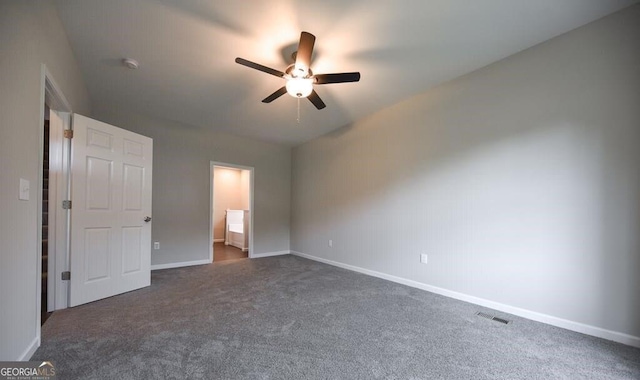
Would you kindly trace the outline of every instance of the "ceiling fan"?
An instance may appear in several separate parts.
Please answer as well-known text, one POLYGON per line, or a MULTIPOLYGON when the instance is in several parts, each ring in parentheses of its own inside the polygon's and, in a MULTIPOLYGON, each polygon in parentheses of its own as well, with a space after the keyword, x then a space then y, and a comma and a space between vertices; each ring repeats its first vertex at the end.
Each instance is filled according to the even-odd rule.
POLYGON ((360 73, 356 72, 321 74, 314 74, 310 67, 312 54, 315 41, 315 36, 310 33, 302 31, 297 51, 292 56, 295 62, 287 67, 284 72, 267 67, 254 62, 249 61, 239 57, 235 59, 236 63, 273 75, 282 78, 286 80, 286 85, 282 87, 261 101, 264 103, 269 103, 287 93, 296 98, 308 98, 313 105, 318 109, 326 108, 325 104, 313 88, 313 84, 318 85, 337 83, 356 82, 360 81, 360 73))

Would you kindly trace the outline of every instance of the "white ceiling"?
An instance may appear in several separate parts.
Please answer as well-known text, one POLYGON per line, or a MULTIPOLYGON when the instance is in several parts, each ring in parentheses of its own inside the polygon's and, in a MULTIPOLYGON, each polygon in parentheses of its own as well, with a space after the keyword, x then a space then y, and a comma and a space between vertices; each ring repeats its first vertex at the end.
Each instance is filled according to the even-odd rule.
POLYGON ((84 76, 92 102, 193 125, 291 145, 295 145, 326 133, 439 84, 467 73, 633 4, 636 0, 269 0, 57 0, 57 8, 84 76), (297 124, 297 100, 286 95, 267 105, 260 101, 285 84, 282 79, 236 64, 233 59, 240 57, 283 71, 289 63, 284 59, 294 50, 303 29, 317 36, 312 70, 316 73, 361 71, 361 82, 318 86, 316 90, 328 107, 317 111, 307 99, 301 100, 301 123, 297 124), (120 62, 123 57, 133 57, 141 64, 137 71, 125 69, 120 62))

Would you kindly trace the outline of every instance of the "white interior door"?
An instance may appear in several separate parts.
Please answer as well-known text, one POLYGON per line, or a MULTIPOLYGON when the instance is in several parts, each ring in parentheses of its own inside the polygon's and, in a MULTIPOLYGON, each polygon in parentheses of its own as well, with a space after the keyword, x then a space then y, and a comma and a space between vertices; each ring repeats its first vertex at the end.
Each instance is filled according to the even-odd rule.
POLYGON ((69 306, 74 306, 126 292, 150 285, 151 215, 152 180, 152 139, 74 113, 71 161, 71 197, 72 201, 71 216, 71 248, 70 252, 71 270, 69 306))

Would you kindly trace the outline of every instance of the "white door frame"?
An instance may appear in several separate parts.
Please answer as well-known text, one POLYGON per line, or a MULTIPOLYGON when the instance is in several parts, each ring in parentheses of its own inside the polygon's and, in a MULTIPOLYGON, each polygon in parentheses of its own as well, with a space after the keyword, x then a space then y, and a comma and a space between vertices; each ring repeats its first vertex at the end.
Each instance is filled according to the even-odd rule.
POLYGON ((254 247, 253 243, 254 229, 254 221, 255 217, 254 212, 254 167, 240 165, 214 161, 210 161, 210 226, 209 230, 210 236, 210 242, 209 246, 210 250, 209 257, 209 261, 213 263, 214 253, 214 248, 213 250, 214 240, 213 228, 214 222, 214 167, 216 166, 232 168, 243 170, 247 170, 250 172, 249 195, 250 199, 249 210, 250 219, 249 232, 249 247, 248 258, 254 258, 254 247))
MULTIPOLYGON (((40 345, 41 325, 41 305, 42 249, 42 205, 43 183, 42 169, 44 162, 44 134, 45 104, 51 110, 60 112, 63 123, 63 129, 70 129, 70 115, 72 108, 45 64, 41 64, 41 93, 40 102, 38 162, 39 162, 37 194, 37 225, 36 238, 39 243, 37 249, 37 269, 35 277, 36 289, 36 319, 35 323, 38 346, 40 345)), ((53 295, 53 303, 55 311, 67 307, 68 295, 67 285, 61 287, 59 281, 62 271, 69 270, 63 265, 68 265, 68 244, 69 224, 68 212, 56 212, 54 217, 49 218, 49 231, 55 231, 49 234, 49 254, 50 254, 48 271, 51 275, 48 282, 48 287, 53 295)), ((57 207, 68 196, 68 163, 69 146, 62 136, 56 134, 49 144, 59 144, 61 156, 59 161, 61 165, 61 174, 60 178, 64 183, 59 186, 63 191, 54 191, 57 200, 48 203, 50 207, 57 207)))
POLYGON ((64 138, 64 129, 70 129, 70 113, 57 111, 50 109, 50 115, 49 178, 48 216, 49 220, 48 249, 49 254, 48 267, 48 289, 47 312, 67 308, 68 282, 62 280, 61 275, 63 271, 69 270, 68 265, 67 233, 68 229, 69 211, 61 208, 62 200, 70 199, 68 190, 70 150, 70 141, 64 138), (62 122, 61 124, 51 122, 55 113, 59 116, 62 122))

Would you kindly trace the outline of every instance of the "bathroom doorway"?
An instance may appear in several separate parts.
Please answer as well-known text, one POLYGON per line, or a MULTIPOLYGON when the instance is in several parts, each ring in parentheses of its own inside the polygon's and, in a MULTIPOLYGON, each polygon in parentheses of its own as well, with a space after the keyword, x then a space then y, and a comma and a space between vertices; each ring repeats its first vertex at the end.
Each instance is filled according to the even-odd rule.
POLYGON ((253 194, 253 168, 218 162, 211 162, 211 258, 213 262, 241 259, 251 257, 253 242, 252 214, 253 194))

